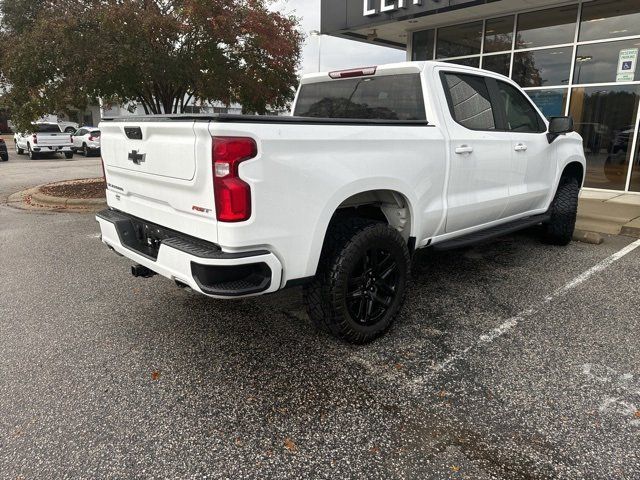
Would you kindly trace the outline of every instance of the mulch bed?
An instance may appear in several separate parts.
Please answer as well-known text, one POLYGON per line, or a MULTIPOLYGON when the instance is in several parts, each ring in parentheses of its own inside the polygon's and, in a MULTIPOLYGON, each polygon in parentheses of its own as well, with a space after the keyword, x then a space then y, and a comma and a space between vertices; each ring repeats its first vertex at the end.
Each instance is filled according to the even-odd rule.
POLYGON ((90 180, 83 180, 60 184, 48 185, 44 186, 40 189, 44 194, 56 197, 60 197, 78 199, 96 199, 105 197, 106 184, 103 179, 94 179, 90 180))

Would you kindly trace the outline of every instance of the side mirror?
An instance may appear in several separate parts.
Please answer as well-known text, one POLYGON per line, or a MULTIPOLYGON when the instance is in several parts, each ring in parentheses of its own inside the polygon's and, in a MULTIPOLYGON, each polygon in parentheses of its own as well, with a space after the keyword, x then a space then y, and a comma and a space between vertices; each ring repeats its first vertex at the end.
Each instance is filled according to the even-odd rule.
POLYGON ((574 123, 572 117, 566 116, 568 117, 552 117, 550 121, 548 134, 547 135, 549 143, 553 143, 553 141, 561 135, 565 135, 574 131, 574 123))

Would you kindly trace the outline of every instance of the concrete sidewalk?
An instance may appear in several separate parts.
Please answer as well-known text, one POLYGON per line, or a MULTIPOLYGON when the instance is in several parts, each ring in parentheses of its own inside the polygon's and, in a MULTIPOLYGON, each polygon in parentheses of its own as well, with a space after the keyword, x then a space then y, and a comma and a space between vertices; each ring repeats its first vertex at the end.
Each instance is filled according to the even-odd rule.
POLYGON ((621 234, 640 238, 640 194, 617 193, 588 190, 581 192, 576 229, 581 230, 616 235, 621 234))

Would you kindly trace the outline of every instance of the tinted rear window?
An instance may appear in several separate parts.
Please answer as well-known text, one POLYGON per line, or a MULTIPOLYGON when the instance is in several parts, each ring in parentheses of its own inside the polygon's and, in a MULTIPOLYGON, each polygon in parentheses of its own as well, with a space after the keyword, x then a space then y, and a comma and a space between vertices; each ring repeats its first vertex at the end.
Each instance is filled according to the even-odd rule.
POLYGON ((303 85, 300 91, 294 115, 304 117, 397 120, 403 121, 426 120, 420 74, 406 74, 394 76, 367 77, 339 80, 303 85))
POLYGON ((100 137, 101 133, 100 131, 96 130, 93 131, 91 131, 90 134, 92 137, 100 137))
POLYGON ((34 127, 35 132, 40 133, 61 133, 61 131, 58 125, 56 124, 36 124, 34 127))
POLYGON ((444 75, 446 79, 445 86, 451 113, 456 122, 469 129, 474 130, 496 130, 496 122, 488 88, 484 77, 472 75, 448 73, 444 75))

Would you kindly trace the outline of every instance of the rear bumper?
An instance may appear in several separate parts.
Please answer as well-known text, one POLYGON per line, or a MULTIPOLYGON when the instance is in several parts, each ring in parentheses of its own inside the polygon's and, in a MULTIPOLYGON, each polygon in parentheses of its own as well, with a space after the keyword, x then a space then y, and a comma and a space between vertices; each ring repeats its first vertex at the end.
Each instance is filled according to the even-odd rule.
POLYGON ((96 218, 100 225, 103 242, 119 254, 167 278, 188 286, 195 291, 216 298, 233 298, 251 296, 279 291, 282 278, 282 265, 274 254, 265 250, 230 253, 223 252, 219 246, 159 226, 115 210, 106 210, 97 214, 96 218))
POLYGON ((35 144, 31 146, 31 147, 34 152, 44 153, 65 152, 72 152, 72 145, 51 146, 39 145, 35 144))

